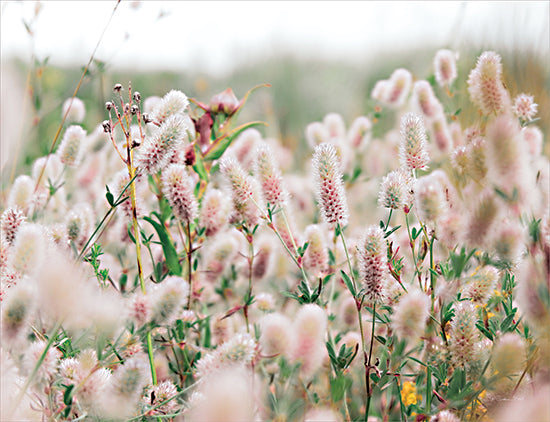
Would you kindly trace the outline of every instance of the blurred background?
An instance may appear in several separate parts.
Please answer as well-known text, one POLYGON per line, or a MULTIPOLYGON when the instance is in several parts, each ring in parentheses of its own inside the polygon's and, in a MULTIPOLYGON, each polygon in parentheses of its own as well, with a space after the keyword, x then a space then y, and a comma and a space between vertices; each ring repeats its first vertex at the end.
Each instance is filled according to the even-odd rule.
POLYGON ((340 113, 348 125, 356 116, 369 114, 375 108, 369 93, 377 80, 388 78, 396 67, 405 67, 422 80, 433 74, 433 57, 439 48, 449 48, 459 53, 459 80, 456 90, 463 88, 469 72, 481 51, 496 50, 503 58, 506 85, 513 96, 521 92, 533 93, 539 105, 540 126, 548 137, 550 70, 549 1, 506 1, 427 2, 355 1, 241 1, 48 1, 1 1, 1 152, 2 186, 16 174, 26 171, 35 158, 48 152, 61 118, 61 104, 73 94, 84 68, 98 47, 77 96, 85 101, 87 113, 83 126, 90 132, 105 118, 104 103, 111 98, 113 83, 131 84, 145 96, 163 95, 171 89, 180 89, 189 96, 205 102, 213 95, 230 86, 239 98, 256 84, 269 83, 272 88, 262 88, 254 93, 239 120, 264 120, 270 125, 263 130, 264 136, 276 137, 295 151, 305 144, 304 126, 330 112, 340 113))

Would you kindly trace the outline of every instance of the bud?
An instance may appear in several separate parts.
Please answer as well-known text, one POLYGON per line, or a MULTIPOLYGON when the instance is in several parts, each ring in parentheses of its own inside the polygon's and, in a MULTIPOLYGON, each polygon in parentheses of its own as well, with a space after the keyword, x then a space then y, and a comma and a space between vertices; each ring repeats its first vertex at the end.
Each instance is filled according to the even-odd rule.
POLYGON ((436 54, 434 58, 434 62, 435 78, 437 82, 440 86, 447 86, 451 85, 457 76, 456 58, 456 54, 449 50, 445 49, 440 49, 436 54))
POLYGON ((358 248, 359 271, 362 287, 364 291, 367 302, 381 303, 384 299, 386 295, 386 280, 388 271, 387 264, 386 242, 384 238, 384 233, 380 227, 371 224, 367 229, 358 248))
POLYGON ((470 72, 468 80, 468 90, 472 101, 480 110, 485 115, 495 114, 497 115, 503 112, 509 106, 510 100, 509 95, 502 82, 502 69, 501 58, 498 54, 491 51, 485 51, 478 59, 475 68, 470 72))
POLYGON ((411 193, 412 189, 412 180, 410 176, 406 174, 401 170, 397 170, 389 173, 382 180, 379 193, 378 201, 378 205, 385 208, 397 210, 398 209, 402 209, 406 206, 410 205, 412 201, 412 197, 411 193))
POLYGON ((239 106, 239 101, 235 95, 231 88, 227 88, 226 90, 218 94, 214 95, 210 101, 210 110, 215 113, 222 112, 228 115, 232 115, 236 111, 239 106))
POLYGON ((429 161, 426 138, 425 128, 421 118, 413 113, 409 113, 401 118, 401 141, 399 151, 400 165, 407 169, 426 169, 429 161))
POLYGON ((260 214, 261 200, 258 183, 244 171, 237 161, 229 157, 225 157, 220 164, 220 170, 229 182, 231 186, 233 203, 237 218, 244 221, 250 229, 260 223, 260 214))
POLYGON ((468 301, 455 302, 454 308, 455 314, 450 323, 449 342, 449 349, 452 363, 456 367, 468 369, 474 362, 473 356, 475 352, 475 347, 478 341, 478 334, 475 326, 476 320, 476 311, 474 305, 468 301))
POLYGON ((217 233, 227 224, 228 218, 228 214, 230 210, 230 205, 227 197, 221 190, 212 188, 207 190, 203 198, 200 213, 200 225, 205 228, 205 236, 213 236, 217 233))
POLYGON ((372 124, 368 118, 364 116, 358 116, 352 123, 348 131, 347 136, 347 140, 351 147, 359 151, 362 151, 366 148, 370 141, 371 136, 372 124))
POLYGON ((328 268, 328 251, 324 234, 322 228, 318 225, 310 225, 306 227, 304 234, 306 242, 309 242, 303 258, 305 268, 315 277, 322 277, 328 268))
POLYGON ((141 96, 140 92, 136 91, 133 94, 133 99, 138 103, 142 102, 141 101, 141 96))
MULTIPOLYGON (((166 122, 169 118, 171 116, 184 114, 189 104, 189 101, 186 95, 182 92, 178 90, 172 90, 163 96, 161 100, 157 102, 151 112, 151 120, 159 124, 166 122)), ((148 107, 144 107, 145 111, 149 113, 148 107)))
POLYGON ((260 184, 265 201, 275 207, 284 205, 288 199, 288 193, 284 187, 281 172, 274 156, 272 148, 266 143, 262 143, 257 149, 255 163, 255 172, 260 184))
POLYGON ((167 165, 175 150, 180 147, 183 141, 187 127, 183 118, 178 114, 167 117, 153 135, 146 138, 143 144, 138 151, 135 161, 136 167, 140 168, 149 174, 155 174, 167 165))
POLYGON ((294 341, 291 321, 284 315, 277 312, 263 316, 259 322, 261 331, 261 335, 259 340, 261 348, 261 352, 263 356, 270 356, 279 355, 288 356, 294 341))
POLYGON ((176 164, 170 164, 163 172, 161 178, 162 186, 162 190, 169 203, 172 208, 174 216, 187 225, 193 223, 198 214, 198 204, 194 194, 194 184, 184 165, 176 164))
POLYGON ((492 266, 485 266, 476 272, 467 279, 467 283, 462 290, 462 296, 471 299, 473 303, 481 305, 486 304, 489 299, 492 295, 495 288, 500 277, 498 270, 492 266))
POLYGON ((62 163, 70 167, 74 168, 78 167, 82 159, 84 151, 83 145, 86 135, 86 131, 79 126, 73 125, 66 130, 59 147, 56 152, 62 163))
POLYGON ((430 301, 428 296, 419 290, 415 290, 406 294, 401 298, 396 306, 392 319, 392 326, 395 332, 400 339, 405 339, 410 344, 416 344, 424 333, 430 310, 430 301))
POLYGON ((83 101, 77 97, 73 97, 75 98, 70 98, 66 100, 63 104, 62 109, 62 118, 67 113, 66 121, 69 122, 81 123, 84 119, 85 115, 85 106, 83 101))
POLYGON ((12 245, 18 229, 20 225, 26 218, 21 211, 21 210, 16 207, 8 207, 2 214, 0 221, 0 229, 5 237, 5 241, 12 245))
POLYGON ((326 223, 333 224, 339 223, 341 227, 346 225, 348 221, 348 209, 344 187, 340 160, 338 159, 334 145, 326 143, 316 146, 313 157, 313 173, 314 183, 316 187, 316 197, 321 216, 326 223))
POLYGON ((417 105, 426 119, 433 119, 439 116, 443 115, 443 107, 436 97, 430 84, 426 80, 421 80, 414 83, 413 88, 413 93, 415 101, 417 105))
POLYGON ((122 84, 118 83, 113 86, 113 91, 119 93, 123 90, 123 88, 122 84))
POLYGON ((523 93, 520 93, 514 100, 514 104, 512 108, 515 115, 523 122, 528 122, 532 120, 536 114, 538 108, 538 104, 534 102, 534 96, 523 93))

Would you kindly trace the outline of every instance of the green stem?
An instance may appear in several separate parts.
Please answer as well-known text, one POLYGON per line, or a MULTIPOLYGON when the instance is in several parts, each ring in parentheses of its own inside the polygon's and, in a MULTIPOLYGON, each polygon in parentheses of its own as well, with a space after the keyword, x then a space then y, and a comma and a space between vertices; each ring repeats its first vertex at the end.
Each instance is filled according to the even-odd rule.
POLYGON ((370 408, 370 405, 372 394, 368 377, 368 373, 370 372, 372 356, 373 345, 374 341, 375 323, 376 315, 376 303, 373 303, 372 327, 369 352, 367 366, 366 365, 367 378, 366 383, 367 381, 367 401, 365 417, 365 421, 367 421, 370 408))
POLYGON ((153 385, 157 385, 157 379, 156 372, 154 364, 153 348, 152 341, 152 337, 151 330, 149 330, 147 334, 147 343, 148 355, 151 373, 152 381, 153 385))
POLYGON ((190 222, 187 223, 186 231, 188 242, 187 254, 188 266, 188 274, 189 294, 187 304, 187 309, 191 309, 191 304, 193 293, 192 267, 192 254, 193 250, 192 245, 192 239, 191 235, 190 222))

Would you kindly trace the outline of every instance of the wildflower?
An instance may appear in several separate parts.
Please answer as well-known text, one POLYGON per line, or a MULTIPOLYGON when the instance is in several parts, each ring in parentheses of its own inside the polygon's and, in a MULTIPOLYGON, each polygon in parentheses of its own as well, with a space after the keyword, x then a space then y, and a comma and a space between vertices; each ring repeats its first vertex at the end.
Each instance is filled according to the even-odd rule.
POLYGON ((536 114, 538 108, 538 104, 534 102, 534 96, 523 93, 520 93, 514 100, 514 104, 512 108, 515 115, 523 122, 527 122, 532 120, 536 114))
POLYGON ((308 246, 303 257, 305 267, 310 273, 316 277, 321 277, 328 268, 328 252, 324 234, 320 226, 318 225, 310 225, 306 227, 304 234, 308 246))
POLYGON ((319 208, 323 220, 330 224, 340 224, 340 226, 346 226, 348 219, 348 210, 342 176, 341 164, 337 156, 335 147, 332 144, 324 143, 316 146, 313 157, 313 163, 314 181, 317 188, 316 195, 319 208))
POLYGON ((426 80, 421 80, 414 83, 413 88, 413 92, 415 101, 417 105, 422 112, 423 116, 429 119, 433 119, 439 116, 443 115, 443 107, 435 95, 431 86, 426 80))
POLYGON ((263 316, 259 323, 261 330, 261 335, 259 341, 261 348, 262 355, 266 356, 283 355, 288 356, 293 344, 293 333, 291 321, 284 315, 277 312, 263 316))
POLYGON ((85 111, 85 106, 83 101, 77 97, 69 98, 63 103, 62 110, 62 116, 66 116, 64 115, 68 112, 67 116, 66 121, 71 122, 80 123, 84 120, 86 109, 85 111))
POLYGON ((187 171, 185 166, 180 164, 171 164, 163 171, 161 179, 162 183, 162 190, 169 203, 172 208, 174 215, 186 225, 191 224, 197 216, 198 212, 198 204, 193 191, 194 187, 190 176, 187 171))
POLYGON ((228 221, 228 214, 230 207, 226 196, 218 189, 211 188, 207 190, 202 200, 202 204, 200 212, 200 225, 205 228, 205 236, 213 236, 221 230, 228 221))
POLYGON ((468 368, 474 361, 473 357, 475 350, 475 346, 478 341, 478 336, 475 325, 476 319, 476 314, 474 305, 468 301, 456 302, 454 306, 455 315, 451 321, 451 327, 449 335, 449 346, 451 361, 457 367, 468 368))
POLYGON ((441 183, 431 174, 417 179, 414 190, 415 204, 418 213, 418 217, 421 221, 428 222, 434 222, 445 213, 446 209, 445 196, 441 183))
POLYGON ((517 291, 517 299, 520 311, 525 320, 534 331, 538 333, 548 333, 548 327, 550 323, 550 311, 544 298, 544 294, 548 294, 547 286, 548 274, 543 274, 540 270, 542 263, 541 261, 524 260, 519 267, 516 275, 517 291))
POLYGON ((275 249, 274 247, 273 238, 269 237, 270 238, 264 238, 257 242, 258 248, 254 259, 252 271, 252 276, 255 281, 261 280, 267 277, 271 274, 274 262, 275 255, 274 253, 275 249))
MULTIPOLYGON (((133 218, 133 211, 132 202, 130 198, 132 186, 125 187, 130 183, 130 178, 127 170, 121 170, 114 175, 113 180, 110 184, 110 189, 115 198, 116 198, 122 194, 121 198, 129 197, 118 206, 123 212, 125 216, 129 219, 133 218), (123 194, 124 187, 126 189, 123 194)), ((145 189, 143 181, 143 176, 139 175, 133 181, 136 190, 135 203, 135 207, 136 215, 138 218, 144 215, 145 211, 144 203, 145 189)))
POLYGON ((144 295, 140 292, 133 295, 128 304, 128 318, 135 323, 137 327, 143 326, 146 323, 151 320, 151 305, 149 300, 149 296, 144 295))
POLYGON ((444 410, 439 412, 435 415, 431 417, 429 422, 460 422, 460 419, 454 414, 450 411, 448 410, 444 410))
POLYGON ((261 198, 258 184, 255 179, 249 176, 235 159, 228 157, 222 160, 220 164, 220 169, 222 173, 230 183, 232 191, 233 206, 236 213, 236 217, 244 221, 249 228, 252 228, 260 222, 260 214, 261 198))
POLYGON ((157 385, 149 386, 146 393, 142 399, 144 403, 150 406, 152 410, 150 411, 151 415, 165 415, 174 413, 178 406, 177 402, 174 398, 178 395, 178 390, 172 381, 163 381, 157 385), (165 404, 160 405, 161 403, 165 404))
POLYGON ((431 123, 431 131, 435 144, 440 152, 447 153, 452 149, 452 138, 446 121, 444 115, 438 115, 431 123))
POLYGON ((493 347, 491 364, 495 373, 498 373, 500 376, 507 377, 515 375, 519 376, 524 366, 526 359, 526 345, 524 339, 515 332, 508 332, 497 339, 493 347))
POLYGON ((94 230, 95 218, 94 213, 91 207, 88 203, 83 202, 75 205, 67 215, 65 219, 67 238, 79 247, 83 246, 94 230))
POLYGON ((34 162, 32 168, 31 174, 33 180, 37 181, 41 174, 44 169, 41 181, 43 185, 47 187, 51 183, 56 183, 60 182, 61 176, 63 172, 63 168, 64 166, 58 154, 51 154, 50 155, 37 158, 34 162))
POLYGON ((500 277, 498 270, 492 266, 485 266, 469 277, 467 284, 463 288, 462 293, 463 297, 471 299, 474 304, 486 304, 488 300, 491 296, 500 277))
POLYGON ((377 81, 371 92, 371 98, 378 101, 383 102, 385 102, 385 99, 387 96, 391 86, 391 82, 388 80, 381 80, 377 81))
MULTIPOLYGON (((33 381, 33 382, 37 384, 52 378, 57 371, 57 365, 62 353, 53 347, 49 347, 40 365, 33 381)), ((23 360, 23 365, 26 371, 30 373, 36 368, 47 345, 46 341, 40 340, 32 343, 25 352, 23 360)))
POLYGON ((484 138, 477 137, 472 139, 468 145, 466 150, 468 162, 467 163, 467 171, 470 176, 473 180, 482 181, 485 177, 488 171, 486 162, 487 148, 484 138))
POLYGON ((296 339, 292 353, 293 361, 301 362, 300 372, 306 377, 310 377, 321 367, 324 356, 326 352, 324 341, 327 323, 327 315, 318 305, 308 304, 301 307, 298 312, 294 324, 296 339))
POLYGON ((412 179, 405 173, 401 170, 397 170, 389 173, 382 180, 380 187, 378 201, 379 206, 382 207, 395 210, 402 209, 406 206, 411 204, 412 200, 411 190, 412 192, 412 179))
POLYGON ((358 249, 359 269, 362 285, 365 295, 365 299, 369 302, 380 303, 386 296, 385 288, 387 273, 387 263, 386 242, 384 238, 384 233, 380 227, 373 225, 368 227, 358 249))
POLYGON ((86 136, 86 132, 81 126, 74 125, 67 128, 57 151, 57 155, 59 156, 61 162, 69 167, 75 168, 78 167, 83 157, 84 150, 83 143, 86 136))
POLYGON ((356 303, 355 298, 350 296, 346 296, 343 300, 340 305, 339 312, 340 320, 347 326, 351 326, 357 323, 356 303))
POLYGON ((34 306, 34 294, 30 284, 30 280, 25 280, 25 282, 19 284, 11 290, 9 295, 2 305, 1 314, 1 330, 4 347, 8 344, 14 344, 25 335, 28 321, 31 318, 34 306))
POLYGON ((274 207, 281 206, 287 202, 288 198, 288 193, 284 187, 281 172, 273 154, 272 148, 266 143, 262 143, 257 149, 255 163, 255 172, 260 184, 265 201, 274 207))
POLYGON ((509 265, 513 265, 517 263, 521 257, 524 248, 525 240, 525 232, 518 222, 506 218, 503 223, 498 225, 496 232, 493 236, 493 247, 500 262, 506 263, 509 265))
POLYGON ((330 134, 328 130, 324 124, 320 122, 314 122, 307 125, 305 132, 306 139, 311 148, 315 148, 318 144, 319 145, 323 143, 329 142, 330 134))
POLYGON ((45 254, 47 242, 43 226, 33 223, 24 223, 19 228, 12 247, 9 266, 18 272, 24 274, 29 274, 34 271, 41 271, 41 267, 45 259, 45 254))
POLYGON ((416 386, 413 382, 407 381, 403 383, 401 391, 401 398, 404 405, 407 406, 415 404, 422 399, 421 395, 417 394, 416 386))
POLYGON ((407 113, 401 120, 401 141, 399 151, 400 164, 407 169, 426 169, 429 159, 427 148, 426 135, 424 125, 421 118, 413 113, 407 113))
POLYGON ((408 293, 400 299, 395 309, 392 320, 392 325, 395 332, 400 339, 405 339, 411 344, 417 342, 423 334, 429 314, 430 301, 427 295, 420 291, 413 291, 408 293))
POLYGON ((26 215, 32 207, 35 198, 33 197, 34 193, 35 183, 28 175, 19 175, 14 181, 11 187, 7 202, 7 206, 13 208, 17 207, 26 215))
POLYGON ((175 150, 180 147, 183 142, 187 128, 185 121, 180 114, 174 114, 166 118, 160 126, 156 129, 152 135, 147 137, 139 149, 135 159, 135 165, 148 174, 155 174, 168 164, 175 150))
POLYGON ((304 422, 341 422, 342 418, 336 411, 329 408, 317 408, 308 411, 304 417, 304 422))
POLYGON ((256 420, 254 409, 254 392, 252 386, 251 379, 254 375, 248 370, 239 366, 238 368, 225 368, 217 372, 216 375, 208 379, 198 387, 198 390, 194 393, 189 416, 189 420, 209 422, 228 422, 249 421, 256 420))
POLYGON ((228 265, 234 258, 237 254, 239 250, 239 243, 235 236, 228 236, 223 232, 212 238, 212 241, 208 247, 205 262, 205 271, 207 280, 214 283, 225 271, 228 265))
POLYGON ((385 96, 385 101, 390 107, 395 108, 399 108, 404 104, 405 100, 409 94, 411 88, 412 80, 412 75, 408 70, 400 68, 395 70, 391 75, 389 80, 391 84, 385 96))
POLYGON ((499 211, 495 196, 489 189, 480 194, 480 197, 474 205, 469 217, 465 235, 465 237, 471 246, 483 246, 489 233, 490 233, 499 211))
POLYGON ((541 155, 543 142, 543 136, 542 132, 538 126, 530 125, 521 129, 521 134, 524 141, 527 145, 528 150, 531 157, 537 157, 541 155))
MULTIPOLYGON (((182 92, 178 90, 172 90, 165 94, 160 101, 153 100, 159 102, 152 108, 151 115, 152 120, 161 125, 169 120, 170 116, 180 115, 184 114, 189 104, 189 101, 186 95, 182 92)), ((148 99, 149 102, 154 101, 148 99)))
POLYGON ((479 57, 475 68, 470 72, 468 80, 468 90, 472 101, 480 110, 484 115, 499 114, 508 107, 510 102, 509 95, 502 83, 502 70, 501 57, 493 51, 486 51, 479 57))
POLYGON ((9 244, 13 244, 18 229, 21 224, 25 219, 25 217, 21 210, 16 207, 10 207, 5 209, 0 219, 0 229, 4 236, 5 241, 9 244))
POLYGON ((272 295, 268 293, 263 292, 256 294, 255 299, 254 306, 259 310, 263 312, 271 312, 275 310, 275 300, 272 295))
POLYGON ((235 95, 231 88, 227 88, 226 90, 220 93, 213 96, 210 101, 210 110, 215 113, 222 112, 228 115, 232 115, 237 109, 239 105, 239 101, 235 95))
POLYGON ((436 54, 434 58, 434 62, 435 76, 437 83, 441 86, 448 86, 452 84, 457 77, 456 58, 456 54, 449 50, 445 49, 440 49, 436 54))
POLYGON ((352 146, 351 147, 358 151, 362 151, 366 148, 370 141, 372 127, 372 123, 367 117, 363 116, 358 116, 352 123, 348 131, 347 136, 348 143, 352 146))
POLYGON ((169 324, 178 313, 185 300, 186 300, 189 294, 189 286, 188 282, 177 276, 169 276, 161 283, 155 286, 156 287, 151 296, 151 320, 160 325, 163 324, 169 324))
POLYGON ((293 213, 288 211, 291 209, 288 205, 285 209, 285 213, 287 217, 286 221, 282 213, 278 213, 273 216, 273 221, 275 228, 278 232, 282 240, 286 246, 292 253, 296 254, 296 249, 294 245, 296 245, 300 243, 296 235, 295 224, 294 225, 293 213))
POLYGON ((330 138, 334 138, 338 140, 345 138, 345 125, 343 119, 341 115, 337 113, 329 113, 324 117, 323 122, 324 126, 327 128, 330 138))

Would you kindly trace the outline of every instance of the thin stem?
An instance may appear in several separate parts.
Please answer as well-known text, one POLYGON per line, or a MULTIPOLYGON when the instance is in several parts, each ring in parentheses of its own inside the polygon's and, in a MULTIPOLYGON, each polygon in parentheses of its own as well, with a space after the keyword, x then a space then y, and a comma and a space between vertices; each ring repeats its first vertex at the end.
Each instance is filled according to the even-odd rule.
POLYGON ((149 330, 147 334, 147 343, 148 355, 151 373, 151 376, 153 385, 157 385, 157 381, 156 370, 154 364, 153 348, 152 341, 152 337, 151 330, 149 330))
POLYGON ((367 401, 365 417, 365 421, 368 420, 368 416, 369 412, 371 399, 372 395, 372 392, 370 388, 370 383, 368 379, 368 373, 370 372, 371 366, 372 353, 374 340, 375 325, 376 315, 376 303, 373 303, 372 327, 371 335, 369 352, 367 366, 366 370, 367 374, 367 380, 366 378, 367 386, 367 401))
POLYGON ((250 331, 248 315, 248 305, 252 296, 252 277, 254 256, 253 237, 247 230, 246 238, 248 242, 249 247, 248 268, 248 291, 245 297, 245 302, 243 308, 243 313, 245 318, 246 326, 247 333, 251 332, 250 331))
POLYGON ((415 252, 414 247, 412 236, 409 223, 408 214, 405 214, 406 224, 409 238, 409 242, 411 249, 411 251, 415 268, 415 271, 413 275, 413 279, 414 281, 414 277, 418 275, 418 279, 420 290, 423 290, 419 271, 415 252))
POLYGON ((390 209, 387 221, 385 225, 384 230, 385 232, 388 229, 390 221, 392 216, 393 210, 393 208, 390 208, 390 209))
POLYGON ((191 233, 190 222, 188 222, 186 228, 187 237, 188 241, 187 253, 188 267, 188 272, 189 294, 187 304, 187 309, 190 309, 193 293, 192 267, 192 254, 193 250, 192 245, 192 238, 191 233))

